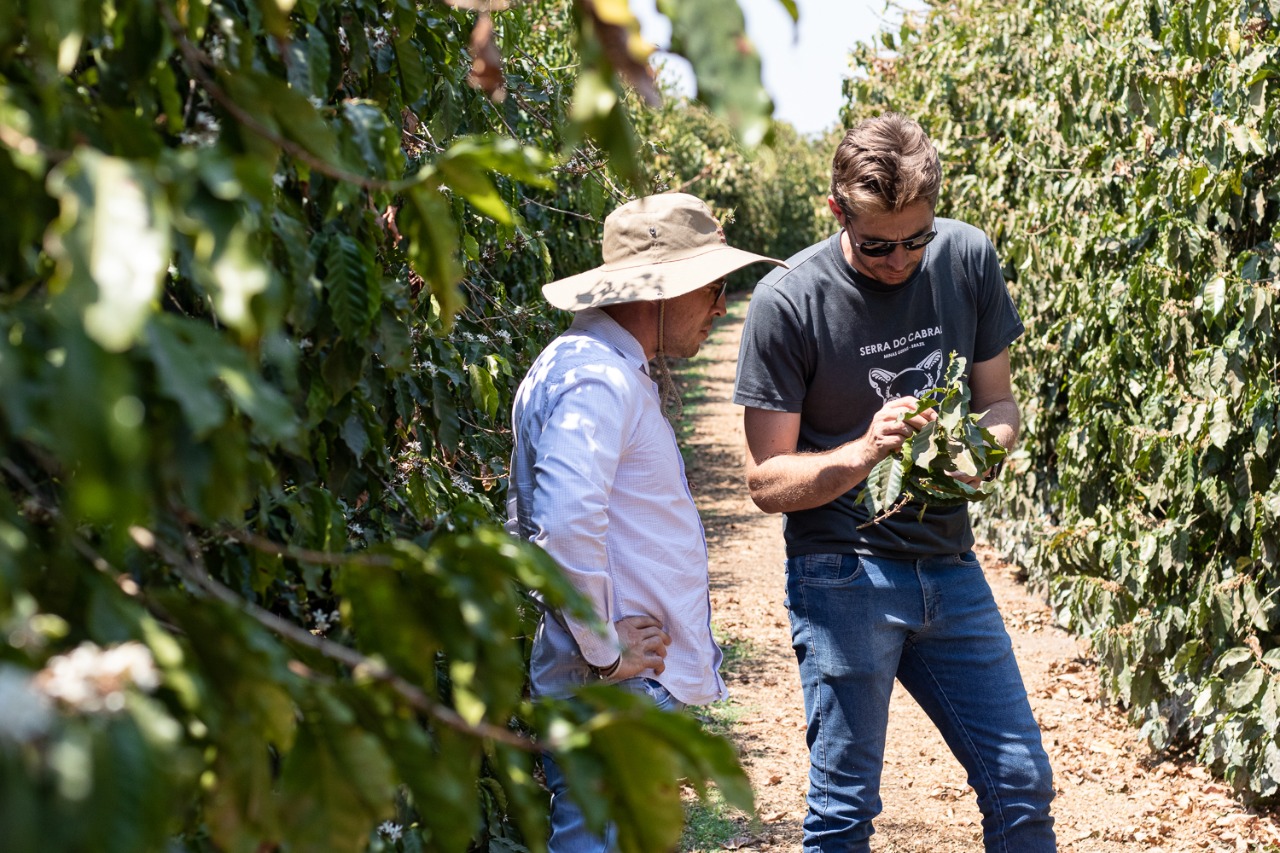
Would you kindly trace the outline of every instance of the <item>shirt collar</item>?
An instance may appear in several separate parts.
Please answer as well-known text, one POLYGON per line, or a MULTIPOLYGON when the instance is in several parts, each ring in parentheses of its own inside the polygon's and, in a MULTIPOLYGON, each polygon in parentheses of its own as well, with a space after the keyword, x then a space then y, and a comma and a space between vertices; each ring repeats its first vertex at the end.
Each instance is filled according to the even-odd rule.
POLYGON ((637 339, 606 312, 598 308, 589 308, 576 313, 569 331, 584 334, 610 346, 638 370, 647 374, 648 361, 645 357, 643 348, 637 339))

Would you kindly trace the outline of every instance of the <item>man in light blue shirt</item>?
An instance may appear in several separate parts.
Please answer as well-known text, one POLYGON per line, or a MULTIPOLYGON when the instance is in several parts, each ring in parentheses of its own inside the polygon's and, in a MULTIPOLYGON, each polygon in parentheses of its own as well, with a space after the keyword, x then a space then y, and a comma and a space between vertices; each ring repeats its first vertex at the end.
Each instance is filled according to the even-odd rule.
MULTIPOLYGON (((535 637, 530 674, 535 695, 565 697, 580 685, 603 680, 652 697, 659 707, 673 709, 720 700, 728 694, 718 671, 722 656, 711 633, 708 564, 704 535, 673 431, 664 413, 664 400, 676 399, 664 357, 691 358, 706 338, 716 317, 725 315, 725 276, 753 262, 781 262, 727 246, 718 223, 704 203, 689 194, 669 193, 637 199, 615 210, 604 222, 603 266, 544 286, 550 304, 576 313, 572 326, 540 354, 519 387, 513 409, 514 446, 508 507, 508 530, 546 549, 593 604, 605 633, 558 611, 546 612, 535 637), (659 382, 649 373, 653 362, 659 382)), ((543 764, 552 795, 550 853, 602 853, 616 849, 612 826, 600 837, 588 831, 553 758, 543 764)))

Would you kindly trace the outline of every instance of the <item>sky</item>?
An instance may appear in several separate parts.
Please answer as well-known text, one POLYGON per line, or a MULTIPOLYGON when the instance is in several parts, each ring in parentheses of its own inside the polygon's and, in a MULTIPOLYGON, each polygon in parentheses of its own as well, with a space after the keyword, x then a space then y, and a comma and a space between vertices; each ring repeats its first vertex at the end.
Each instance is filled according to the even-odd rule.
MULTIPOLYGON (((775 103, 775 118, 787 121, 804 134, 818 134, 837 124, 842 82, 850 73, 848 55, 854 44, 874 40, 882 29, 895 29, 902 12, 886 5, 886 0, 796 0, 800 12, 798 25, 793 22, 779 0, 738 0, 746 18, 747 32, 762 57, 764 85, 775 103)), ((666 18, 656 13, 655 0, 631 0, 630 7, 641 23, 643 36, 661 47, 668 44, 670 28, 666 18)), ((687 95, 693 92, 687 61, 667 55, 667 71, 687 95)))

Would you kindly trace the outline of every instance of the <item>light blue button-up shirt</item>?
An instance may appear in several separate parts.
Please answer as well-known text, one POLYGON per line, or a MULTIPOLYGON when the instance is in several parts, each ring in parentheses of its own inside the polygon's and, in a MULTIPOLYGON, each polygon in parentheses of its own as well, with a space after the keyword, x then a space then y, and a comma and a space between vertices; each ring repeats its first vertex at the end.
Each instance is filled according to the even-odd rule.
POLYGON ((514 449, 511 467, 507 530, 544 548, 562 567, 576 587, 592 602, 606 633, 555 612, 543 618, 532 652, 532 677, 535 694, 561 697, 590 678, 587 664, 604 668, 619 657, 615 620, 646 614, 660 620, 672 639, 662 675, 654 676, 679 702, 702 705, 728 695, 718 671, 722 655, 711 634, 708 565, 704 534, 672 428, 663 414, 640 342, 601 309, 579 311, 571 327, 540 354, 519 387, 513 409, 514 449))

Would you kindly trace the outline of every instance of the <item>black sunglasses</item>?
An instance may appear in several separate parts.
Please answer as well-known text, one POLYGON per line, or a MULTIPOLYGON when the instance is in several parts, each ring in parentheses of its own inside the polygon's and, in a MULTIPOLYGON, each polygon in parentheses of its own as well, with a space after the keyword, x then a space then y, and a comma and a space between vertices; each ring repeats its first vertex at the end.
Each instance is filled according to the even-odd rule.
POLYGON ((713 300, 713 305, 718 304, 720 300, 725 294, 728 282, 727 277, 725 277, 716 282, 712 282, 712 284, 719 284, 718 288, 715 292, 715 297, 713 300))
POLYGON ((901 246, 907 251, 919 251, 929 244, 937 235, 936 230, 931 230, 925 233, 905 240, 895 241, 869 240, 858 243, 852 243, 853 247, 862 254, 869 257, 884 257, 890 255, 896 246, 901 246))

